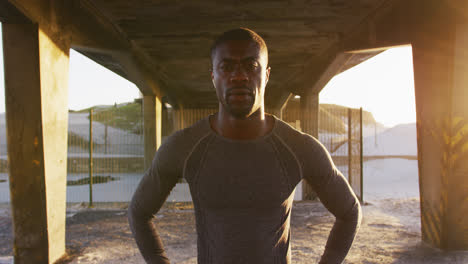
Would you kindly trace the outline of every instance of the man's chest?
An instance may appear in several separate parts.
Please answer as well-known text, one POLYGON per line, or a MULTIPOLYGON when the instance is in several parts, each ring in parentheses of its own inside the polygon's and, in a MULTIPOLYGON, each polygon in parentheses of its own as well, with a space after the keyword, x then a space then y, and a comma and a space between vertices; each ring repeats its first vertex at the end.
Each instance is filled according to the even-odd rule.
POLYGON ((206 207, 211 208, 254 208, 259 209, 276 207, 281 205, 293 194, 294 188, 297 183, 292 180, 291 173, 298 173, 298 171, 291 170, 276 148, 270 144, 224 144, 226 145, 207 148, 202 158, 200 159, 198 164, 190 164, 199 167, 187 170, 195 175, 188 175, 193 181, 189 182, 192 195, 199 202, 206 207))

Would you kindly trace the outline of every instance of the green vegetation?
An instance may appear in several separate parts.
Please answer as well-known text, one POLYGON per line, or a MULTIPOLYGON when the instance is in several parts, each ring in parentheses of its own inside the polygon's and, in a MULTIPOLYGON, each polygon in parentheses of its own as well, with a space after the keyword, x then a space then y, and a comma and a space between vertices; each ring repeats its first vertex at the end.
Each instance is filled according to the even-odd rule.
MULTIPOLYGON (((118 180, 120 178, 113 177, 109 175, 107 176, 103 176, 95 175, 97 176, 93 176, 92 180, 93 184, 106 183, 112 181, 118 180)), ((90 183, 90 181, 89 177, 85 177, 78 180, 69 180, 67 181, 67 185, 71 186, 80 185, 86 185, 90 183)))
MULTIPOLYGON (((348 107, 332 104, 320 104, 320 110, 326 111, 339 118, 343 118, 346 120, 348 116, 348 107)), ((372 113, 365 110, 363 110, 363 125, 374 124, 376 121, 373 116, 372 113)), ((358 114, 358 109, 353 109, 353 115, 358 114)))
MULTIPOLYGON (((332 104, 320 104, 319 121, 320 119, 320 131, 325 132, 330 132, 342 134, 347 133, 347 129, 348 111, 348 107, 332 104)), ((370 112, 363 110, 363 126, 375 124, 376 122, 373 116, 370 112)), ((354 119, 353 124, 359 124, 355 121, 359 119, 359 109, 352 109, 352 119, 354 119)))
POLYGON ((68 131, 68 146, 73 146, 80 147, 84 149, 88 149, 89 147, 89 140, 82 137, 70 131, 68 131))
MULTIPOLYGON (((134 102, 119 106, 113 106, 98 108, 100 107, 93 107, 93 120, 112 127, 128 131, 132 133, 138 134, 142 134, 143 132, 141 103, 134 102)), ((78 111, 81 112, 89 112, 90 108, 78 111)))
MULTIPOLYGON (((141 101, 136 100, 136 102, 111 106, 96 106, 92 107, 94 112, 93 116, 93 120, 112 127, 128 131, 137 134, 142 134, 143 132, 141 101)), ((342 134, 347 133, 348 107, 332 104, 320 104, 320 110, 319 114, 320 124, 320 131, 325 132, 330 132, 342 134)), ((363 126, 376 124, 373 114, 364 110, 363 113, 363 126)), ((86 148, 89 142, 85 139, 78 140, 79 136, 69 133, 69 138, 74 140, 68 140, 71 142, 79 142, 79 146, 86 148)), ((290 105, 291 116, 295 116, 299 114, 299 106, 298 102, 289 102, 288 105, 290 105)), ((359 109, 352 109, 352 120, 359 120, 359 109)), ((87 108, 76 112, 82 113, 89 112, 90 108, 87 108)))

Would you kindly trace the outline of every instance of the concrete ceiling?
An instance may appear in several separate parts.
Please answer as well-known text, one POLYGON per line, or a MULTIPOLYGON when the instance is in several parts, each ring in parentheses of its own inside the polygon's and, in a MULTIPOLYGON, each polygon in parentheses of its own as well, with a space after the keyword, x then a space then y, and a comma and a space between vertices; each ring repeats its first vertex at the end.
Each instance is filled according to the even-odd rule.
MULTIPOLYGON (((379 53, 382 49, 356 53, 344 53, 352 50, 408 43, 408 37, 401 34, 402 25, 407 25, 412 16, 401 12, 394 14, 392 10, 407 10, 406 0, 295 0, 205 1, 191 0, 187 1, 173 0, 69 0, 65 1, 45 0, 9 0, 0 2, 0 21, 16 23, 25 19, 37 23, 60 41, 63 31, 57 29, 56 23, 63 20, 71 34, 73 48, 136 84, 144 94, 164 95, 165 99, 177 107, 217 107, 217 101, 210 77, 209 49, 214 38, 224 31, 239 27, 248 27, 259 33, 266 40, 269 50, 269 60, 272 70, 266 93, 266 108, 278 108, 291 93, 302 95, 309 92, 317 93, 335 75, 379 53), (61 9, 62 17, 52 18, 49 13, 50 8, 61 9), (397 22, 396 26, 388 24, 388 18, 397 22)), ((413 14, 418 6, 414 5, 413 14)))
MULTIPOLYGON (((321 56, 332 46, 340 42, 346 34, 359 26, 369 15, 377 10, 386 1, 380 0, 307 0, 275 1, 206 1, 142 0, 138 1, 116 0, 94 0, 91 5, 127 39, 143 53, 157 69, 158 82, 165 93, 184 107, 217 107, 217 102, 210 78, 209 49, 214 38, 225 30, 240 27, 248 27, 259 33, 266 41, 269 48, 270 64, 272 71, 266 94, 266 102, 268 106, 276 106, 287 93, 303 93, 304 87, 290 87, 310 73, 315 73, 322 64, 315 66, 310 61, 321 56)), ((84 54, 107 66, 119 74, 124 75, 112 60, 102 55, 84 50, 84 54)), ((340 70, 346 69, 376 53, 358 55, 340 70)))

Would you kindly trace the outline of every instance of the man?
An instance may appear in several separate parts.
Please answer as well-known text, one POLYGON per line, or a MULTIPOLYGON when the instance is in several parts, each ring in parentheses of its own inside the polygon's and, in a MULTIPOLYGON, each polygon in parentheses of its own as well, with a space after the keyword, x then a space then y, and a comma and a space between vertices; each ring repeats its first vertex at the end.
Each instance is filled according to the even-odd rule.
POLYGON ((129 208, 129 222, 139 248, 147 263, 169 263, 156 230, 151 221, 154 214, 159 210, 173 187, 180 178, 184 177, 189 185, 194 205, 198 240, 198 264, 276 264, 291 263, 290 226, 291 211, 295 187, 303 179, 307 180, 313 187, 321 201, 336 218, 320 263, 341 263, 349 250, 360 223, 360 205, 349 185, 333 164, 327 151, 317 140, 310 136, 297 131, 273 116, 264 113, 264 91, 270 75, 267 48, 263 39, 252 30, 241 28, 223 33, 214 43, 211 51, 212 67, 211 77, 219 100, 219 112, 200 121, 191 127, 177 132, 168 138, 156 153, 152 166, 145 175, 135 193, 129 208))

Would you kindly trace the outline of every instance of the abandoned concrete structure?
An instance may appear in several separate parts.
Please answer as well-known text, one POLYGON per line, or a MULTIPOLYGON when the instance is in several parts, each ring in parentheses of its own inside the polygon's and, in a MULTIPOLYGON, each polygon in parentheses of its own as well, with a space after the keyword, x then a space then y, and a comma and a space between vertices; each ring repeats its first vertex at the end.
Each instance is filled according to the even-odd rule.
POLYGON ((206 1, 46 0, 1 0, 0 5, 0 19, 3 24, 7 128, 9 151, 11 195, 15 240, 15 263, 52 263, 65 253, 65 216, 68 66, 70 47, 136 84, 144 95, 146 161, 151 160, 154 151, 160 143, 162 106, 165 101, 180 109, 216 107, 216 97, 209 78, 209 47, 213 37, 228 29, 241 26, 252 28, 263 36, 269 44, 272 73, 266 97, 266 106, 278 115, 290 94, 301 94, 302 122, 303 131, 317 136, 318 93, 333 76, 393 46, 412 44, 415 82, 422 233, 424 241, 443 249, 468 249, 468 111, 465 105, 468 95, 468 2, 444 0, 372 0, 206 1))

